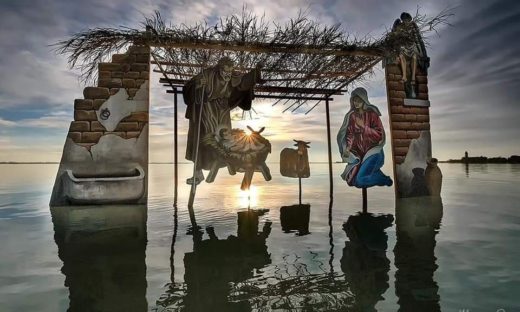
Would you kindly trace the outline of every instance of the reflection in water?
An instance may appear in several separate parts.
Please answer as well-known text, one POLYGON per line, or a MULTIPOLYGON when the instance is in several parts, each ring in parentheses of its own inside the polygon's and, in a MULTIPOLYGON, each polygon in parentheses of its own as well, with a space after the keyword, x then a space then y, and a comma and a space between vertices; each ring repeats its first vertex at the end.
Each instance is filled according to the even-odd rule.
POLYGON ((146 290, 146 268, 145 259, 146 237, 146 206, 142 205, 108 206, 52 207, 51 210, 55 233, 55 241, 58 246, 58 254, 63 263, 62 272, 65 276, 65 285, 69 290, 69 311, 147 311, 146 290))
POLYGON ((326 264, 318 258, 318 254, 310 251, 308 259, 304 260, 296 255, 283 257, 283 262, 275 265, 268 275, 258 277, 234 284, 230 296, 231 300, 247 300, 252 308, 257 311, 350 311, 354 299, 349 289, 348 284, 343 275, 331 273, 325 269, 326 264), (317 268, 320 272, 314 272, 317 268))
POLYGON ((301 236, 309 234, 309 230, 310 212, 311 205, 307 204, 295 204, 297 205, 285 206, 280 207, 280 221, 282 229, 284 233, 291 233, 296 232, 296 235, 301 236))
MULTIPOLYGON (((343 275, 335 274, 332 265, 334 257, 333 249, 334 247, 332 235, 332 199, 329 206, 329 236, 330 240, 329 263, 329 270, 325 270, 325 263, 319 259, 319 253, 309 251, 309 259, 304 260, 296 254, 292 255, 286 255, 282 258, 283 263, 275 264, 271 272, 266 271, 264 275, 234 284, 230 297, 234 301, 247 300, 252 308, 259 311, 279 310, 284 311, 349 311, 352 306, 353 298, 349 290, 348 284, 343 275)), ((281 217, 282 229, 296 228, 302 233, 308 233, 310 205, 299 205, 285 206, 281 208, 281 217)))
POLYGON ((227 298, 230 291, 230 282, 239 282, 253 277, 255 271, 260 269, 271 263, 270 256, 267 252, 266 240, 271 231, 271 222, 265 222, 261 231, 259 231, 259 216, 264 214, 266 210, 249 210, 238 212, 238 228, 236 236, 231 235, 225 239, 219 239, 212 226, 205 229, 210 238, 203 240, 201 235, 194 235, 194 245, 193 252, 186 253, 184 257, 185 277, 185 285, 175 284, 170 285, 168 293, 164 295, 158 300, 157 305, 169 310, 204 311, 251 311, 248 301, 233 302, 227 298))
POLYGON ((341 268, 345 275, 355 299, 352 311, 376 311, 375 307, 379 300, 383 300, 382 296, 389 287, 388 281, 389 279, 388 273, 390 269, 390 262, 386 256, 387 242, 387 236, 385 229, 392 226, 393 219, 393 215, 381 215, 375 216, 371 214, 363 213, 350 216, 343 227, 349 239, 345 244, 341 261, 341 268))
POLYGON ((438 286, 433 277, 437 267, 434 249, 436 244, 435 237, 439 229, 443 209, 441 197, 418 197, 414 198, 398 199, 396 203, 396 219, 397 241, 394 249, 395 259, 395 265, 397 269, 395 285, 400 311, 440 311, 438 286))

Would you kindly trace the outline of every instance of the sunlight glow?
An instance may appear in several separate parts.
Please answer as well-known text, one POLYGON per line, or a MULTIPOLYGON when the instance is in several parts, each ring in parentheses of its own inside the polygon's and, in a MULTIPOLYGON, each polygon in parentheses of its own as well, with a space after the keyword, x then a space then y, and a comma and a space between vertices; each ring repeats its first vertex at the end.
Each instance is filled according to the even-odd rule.
POLYGON ((238 199, 239 207, 242 208, 250 208, 257 207, 258 205, 259 199, 260 189, 255 186, 252 185, 249 190, 244 191, 240 190, 239 189, 238 199))

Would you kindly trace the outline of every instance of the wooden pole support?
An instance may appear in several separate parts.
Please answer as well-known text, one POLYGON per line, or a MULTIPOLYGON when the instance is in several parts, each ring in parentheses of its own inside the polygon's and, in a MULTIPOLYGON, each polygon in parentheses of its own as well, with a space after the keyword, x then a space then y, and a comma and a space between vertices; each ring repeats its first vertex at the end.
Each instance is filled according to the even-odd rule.
POLYGON ((202 91, 200 108, 199 117, 197 125, 197 138, 195 148, 195 155, 193 173, 190 194, 188 204, 188 208, 193 208, 193 205, 195 197, 197 185, 197 178, 196 176, 198 159, 199 153, 200 135, 203 112, 204 104, 205 85, 202 86, 202 91))
POLYGON ((367 188, 362 188, 363 207, 363 213, 367 213, 368 212, 367 209, 367 188))
POLYGON ((301 177, 297 178, 299 179, 299 204, 301 207, 302 201, 302 190, 301 177))
POLYGON ((332 162, 331 141, 330 119, 329 103, 329 99, 328 96, 325 100, 326 108, 326 117, 327 131, 328 153, 329 173, 330 193, 329 195, 330 197, 331 202, 333 198, 333 177, 332 162))
POLYGON ((174 203, 175 207, 177 205, 178 193, 178 123, 177 116, 178 102, 178 98, 177 91, 174 95, 174 203))

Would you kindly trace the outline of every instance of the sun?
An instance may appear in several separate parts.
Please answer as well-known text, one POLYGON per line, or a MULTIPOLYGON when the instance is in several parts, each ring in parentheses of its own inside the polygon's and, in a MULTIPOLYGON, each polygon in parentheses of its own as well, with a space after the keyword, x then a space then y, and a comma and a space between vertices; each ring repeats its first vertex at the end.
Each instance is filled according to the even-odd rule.
POLYGON ((253 208, 258 206, 259 200, 260 191, 258 187, 254 186, 251 186, 249 190, 239 190, 238 198, 239 206, 239 207, 244 208, 253 208))

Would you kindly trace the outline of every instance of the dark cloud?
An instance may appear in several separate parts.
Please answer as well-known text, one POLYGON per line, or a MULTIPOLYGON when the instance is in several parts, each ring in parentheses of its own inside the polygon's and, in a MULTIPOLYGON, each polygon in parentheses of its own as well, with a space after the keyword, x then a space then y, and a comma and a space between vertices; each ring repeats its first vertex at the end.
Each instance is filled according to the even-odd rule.
POLYGON ((520 127, 517 120, 520 115, 520 108, 517 104, 520 96, 520 43, 517 39, 520 35, 520 1, 464 1, 456 8, 451 27, 445 28, 438 37, 431 38, 430 54, 432 59, 432 65, 430 69, 430 97, 432 101, 431 117, 432 121, 432 135, 435 145, 447 158, 459 156, 463 148, 481 154, 500 155, 507 156, 518 151, 519 142, 518 135, 520 127))

